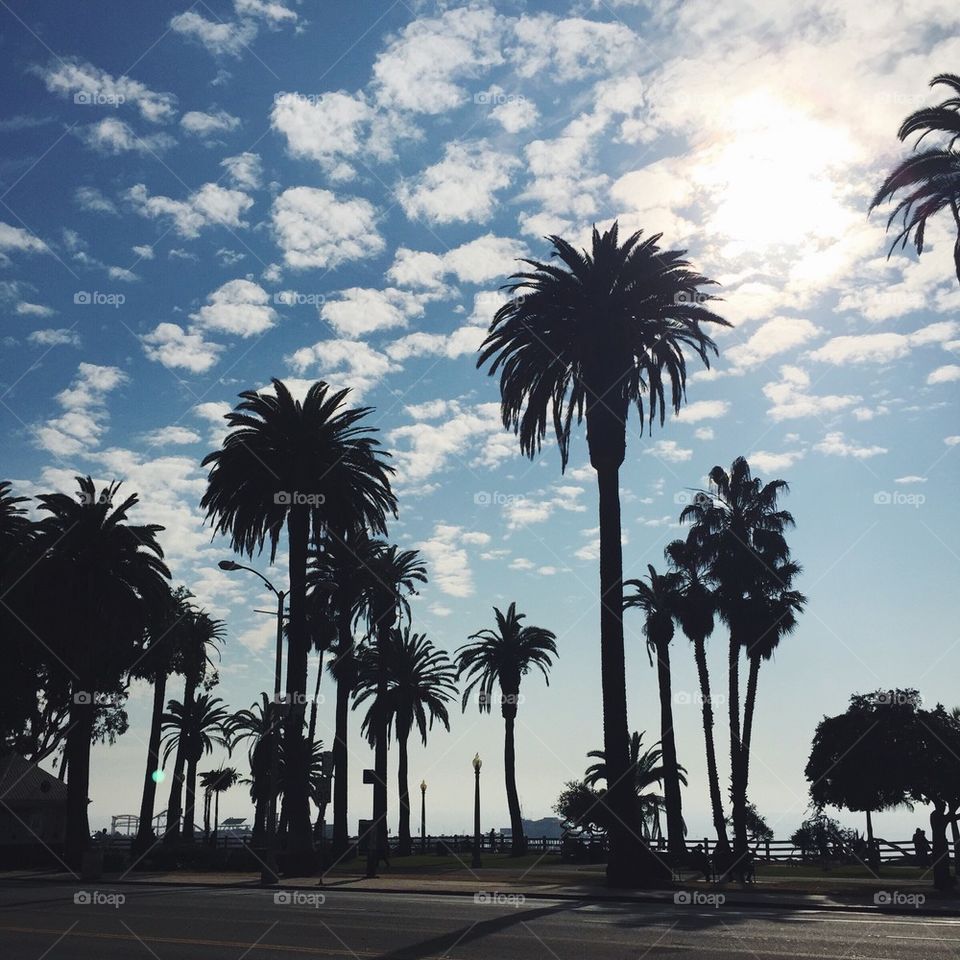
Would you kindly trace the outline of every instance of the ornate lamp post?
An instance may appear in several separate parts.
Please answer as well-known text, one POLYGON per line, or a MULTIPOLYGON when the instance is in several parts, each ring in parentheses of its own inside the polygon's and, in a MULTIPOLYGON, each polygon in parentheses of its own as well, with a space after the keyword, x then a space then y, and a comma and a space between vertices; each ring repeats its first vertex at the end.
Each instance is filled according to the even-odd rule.
POLYGON ((421 853, 425 855, 426 851, 425 815, 425 797, 427 786, 426 780, 422 780, 420 785, 421 793, 421 853))
POLYGON ((474 822, 474 839, 472 863, 472 868, 477 868, 481 867, 481 839, 480 816, 480 773, 482 761, 478 752, 472 760, 475 774, 474 822))

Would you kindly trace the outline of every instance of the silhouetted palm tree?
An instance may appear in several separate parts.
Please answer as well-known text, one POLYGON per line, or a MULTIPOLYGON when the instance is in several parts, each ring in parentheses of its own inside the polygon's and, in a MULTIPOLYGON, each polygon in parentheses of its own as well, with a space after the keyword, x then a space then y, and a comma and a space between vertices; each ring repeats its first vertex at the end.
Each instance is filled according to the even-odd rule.
POLYGON ((501 713, 505 723, 504 760, 505 781, 511 824, 511 856, 519 856, 525 852, 525 839, 516 781, 515 740, 514 728, 520 697, 521 678, 533 668, 539 669, 549 686, 549 670, 557 653, 555 633, 538 626, 524 626, 525 615, 518 613, 514 601, 504 613, 494 606, 496 629, 482 629, 468 638, 471 642, 460 647, 456 652, 459 677, 464 677, 467 682, 462 695, 462 707, 465 711, 471 692, 477 687, 480 712, 491 712, 494 686, 499 685, 501 713))
POLYGON ((210 797, 213 796, 214 808, 212 836, 216 839, 219 823, 219 797, 221 793, 231 788, 239 782, 241 776, 235 768, 222 766, 218 769, 200 774, 200 785, 204 788, 205 800, 205 834, 209 837, 211 833, 209 823, 210 807, 210 797))
MULTIPOLYGON (((629 755, 635 794, 639 804, 643 833, 646 838, 655 839, 660 837, 659 815, 664 806, 664 796, 651 788, 663 782, 662 752, 659 741, 644 750, 642 745, 645 732, 635 732, 631 734, 629 755)), ((586 769, 584 782, 591 787, 597 787, 601 781, 606 782, 607 776, 604 750, 590 750, 586 757, 598 760, 586 769)), ((678 765, 679 782, 686 786, 686 770, 682 765, 678 765)))
POLYGON ((384 707, 377 700, 379 673, 379 652, 377 647, 364 647, 361 652, 358 691, 354 707, 371 700, 361 729, 372 742, 377 716, 382 708, 385 712, 389 736, 395 724, 398 748, 399 825, 398 831, 399 856, 408 856, 412 851, 408 778, 408 738, 415 724, 425 747, 429 730, 436 719, 449 731, 450 727, 447 703, 456 697, 456 670, 446 652, 434 646, 425 635, 411 632, 409 626, 401 630, 394 629, 391 633, 387 648, 387 699, 384 707))
MULTIPOLYGON (((183 625, 184 634, 179 655, 180 667, 184 677, 184 693, 182 703, 189 714, 193 709, 197 690, 202 684, 207 690, 217 682, 215 670, 208 672, 208 668, 213 668, 213 656, 219 657, 220 647, 226 636, 226 628, 223 621, 213 618, 207 612, 189 605, 183 625)), ((186 776, 190 744, 185 738, 176 751, 166 818, 165 840, 172 843, 180 837, 192 841, 195 809, 195 782, 186 776)))
POLYGON ((255 806, 253 833, 254 846, 261 841, 265 830, 269 799, 269 780, 272 728, 270 718, 270 697, 262 691, 259 701, 254 702, 249 709, 243 709, 233 714, 226 725, 229 735, 231 751, 245 741, 249 741, 247 754, 250 771, 250 794, 255 806))
POLYGON ((700 689, 701 708, 704 733, 707 771, 713 821, 718 841, 727 842, 726 821, 720 787, 714 736, 714 719, 711 688, 706 655, 706 641, 714 630, 715 602, 709 578, 709 568, 694 544, 687 540, 676 540, 667 545, 665 554, 679 579, 677 590, 675 616, 682 630, 693 645, 700 689))
POLYGON ((193 611, 189 603, 190 593, 182 586, 167 592, 156 607, 150 611, 145 640, 146 650, 132 674, 153 683, 153 702, 148 740, 147 759, 137 832, 133 850, 138 855, 145 853, 155 841, 152 827, 155 807, 157 775, 161 768, 160 755, 161 720, 166 702, 166 689, 169 676, 182 669, 182 656, 190 634, 193 621, 193 611))
MULTIPOLYGON (((357 611, 367 625, 367 631, 381 653, 378 658, 376 698, 379 703, 386 703, 389 695, 388 689, 387 658, 382 653, 389 645, 391 632, 403 614, 409 615, 408 596, 416 593, 416 586, 427 581, 426 568, 417 550, 402 550, 397 546, 377 541, 364 559, 359 575, 363 586, 357 611)), ((375 771, 373 817, 374 840, 369 844, 367 875, 374 876, 379 859, 388 855, 388 832, 387 763, 388 733, 386 713, 375 711, 375 721, 370 732, 375 751, 375 771)))
POLYGON ((685 348, 693 351, 707 366, 715 344, 701 328, 702 323, 729 324, 703 306, 708 297, 698 289, 712 282, 690 268, 681 251, 660 250, 658 234, 643 241, 638 231, 619 246, 617 223, 605 233, 593 231, 592 250, 580 252, 560 237, 548 237, 561 264, 526 261, 533 271, 515 274, 507 288, 514 296, 495 314, 477 366, 490 362, 490 375, 499 372, 503 423, 518 434, 522 451, 531 457, 538 451, 551 422, 560 448, 562 468, 567 464, 572 423, 586 418, 590 461, 597 473, 599 493, 601 632, 604 744, 612 771, 609 805, 613 815, 607 873, 609 881, 619 887, 664 878, 664 869, 640 844, 636 808, 625 774, 629 763, 622 613, 622 557, 618 477, 626 447, 626 425, 630 404, 636 403, 641 420, 652 425, 658 415, 662 425, 668 404, 678 411, 685 398, 686 368, 685 348))
POLYGON ((162 526, 129 524, 128 514, 139 501, 135 493, 114 506, 120 485, 114 482, 98 492, 91 477, 78 477, 79 497, 58 493, 37 496, 41 511, 47 514, 38 525, 38 550, 42 558, 36 570, 40 591, 38 617, 50 617, 60 628, 42 631, 44 640, 70 678, 70 725, 66 739, 68 778, 66 856, 70 865, 78 865, 89 842, 88 806, 90 749, 100 696, 117 690, 121 679, 132 667, 146 626, 148 611, 166 591, 169 576, 157 538, 162 526))
POLYGON ((930 134, 945 134, 944 145, 915 153, 899 163, 880 188, 870 203, 870 211, 902 191, 908 191, 890 215, 887 225, 888 231, 898 217, 902 222, 902 228, 893 242, 891 253, 899 243, 903 249, 912 236, 918 254, 923 252, 925 229, 928 218, 946 209, 950 209, 957 234, 954 250, 956 275, 960 282, 960 151, 956 148, 960 137, 960 75, 941 74, 934 77, 929 86, 945 85, 952 90, 952 96, 936 107, 924 107, 912 113, 903 121, 898 132, 899 140, 904 141, 914 133, 920 133, 914 149, 930 134))
POLYGON ((182 835, 184 840, 193 841, 195 796, 198 763, 203 756, 212 753, 214 746, 229 747, 230 714, 221 699, 202 693, 189 706, 176 700, 170 700, 162 718, 163 748, 162 760, 165 764, 171 753, 182 748, 186 764, 186 775, 185 782, 186 802, 182 835))
POLYGON ((730 728, 732 816, 735 834, 735 850, 740 856, 746 852, 746 783, 744 779, 748 767, 744 757, 740 714, 739 659, 741 651, 751 649, 758 640, 757 624, 763 620, 763 613, 756 604, 770 589, 769 570, 789 560, 789 550, 784 533, 794 525, 792 514, 779 508, 779 497, 789 489, 786 481, 776 480, 764 484, 752 475, 747 460, 741 456, 735 460, 728 473, 717 465, 709 473, 710 487, 681 512, 681 522, 693 522, 688 543, 699 552, 715 583, 717 609, 730 631, 728 666, 728 708, 730 728))
POLYGON ((396 501, 387 478, 391 472, 372 430, 363 424, 371 408, 346 408, 347 390, 333 392, 323 381, 312 385, 302 402, 295 400, 281 380, 272 380, 275 395, 250 390, 241 394, 241 403, 225 417, 231 429, 221 448, 204 458, 203 465, 211 465, 207 489, 201 501, 217 533, 229 534, 234 551, 253 557, 268 541, 273 562, 284 526, 288 540, 290 599, 287 686, 288 709, 285 720, 290 848, 303 856, 302 868, 312 865, 312 834, 309 803, 309 752, 303 735, 309 646, 306 597, 308 548, 311 541, 320 541, 327 532, 363 528, 384 531, 386 514, 395 513, 396 501))

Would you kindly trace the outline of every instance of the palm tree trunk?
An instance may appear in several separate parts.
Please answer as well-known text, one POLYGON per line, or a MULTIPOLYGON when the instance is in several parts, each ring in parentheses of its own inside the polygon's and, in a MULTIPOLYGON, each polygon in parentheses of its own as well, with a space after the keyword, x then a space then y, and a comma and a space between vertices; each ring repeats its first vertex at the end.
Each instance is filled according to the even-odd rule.
POLYGON ((219 821, 219 797, 220 791, 216 790, 214 797, 214 825, 213 832, 215 839, 218 833, 219 821))
POLYGON ((507 696, 513 700, 503 704, 502 712, 505 723, 504 756, 504 772, 509 814, 511 825, 511 857, 522 856, 525 851, 525 838, 516 780, 515 741, 515 721, 518 699, 516 691, 511 691, 507 696))
POLYGON ((287 523, 289 558, 290 605, 287 677, 287 713, 284 728, 284 759, 285 765, 284 798, 288 816, 288 848, 295 855, 290 869, 300 873, 313 872, 313 845, 309 801, 309 759, 304 733, 304 722, 308 664, 308 639, 306 625, 306 583, 309 531, 309 515, 305 506, 292 506, 288 512, 287 523))
POLYGON ((867 863, 874 873, 879 873, 880 863, 878 852, 875 848, 875 843, 871 809, 865 810, 866 820, 867 848, 867 863))
POLYGON ((308 743, 312 751, 315 740, 317 714, 323 670, 323 663, 325 650, 320 650, 319 655, 318 670, 313 700, 311 701, 311 705, 308 736, 308 743))
POLYGON ((943 803, 936 803, 930 813, 931 837, 931 844, 933 859, 933 876, 934 886, 939 890, 945 890, 952 886, 953 882, 949 867, 950 859, 946 839, 946 817, 943 803))
POLYGON ((374 711, 375 723, 375 775, 373 789, 373 836, 369 845, 366 874, 368 878, 375 877, 380 858, 389 861, 389 849, 387 827, 388 806, 387 785, 388 748, 387 741, 387 711, 386 707, 388 687, 387 648, 389 632, 393 625, 395 617, 390 611, 380 610, 376 619, 376 640, 378 652, 378 669, 376 703, 381 708, 374 711))
POLYGON ((412 852, 412 844, 410 828, 410 805, 408 775, 408 746, 409 730, 401 730, 398 724, 397 734, 398 756, 399 822, 398 827, 399 856, 409 856, 412 852))
POLYGON ((728 657, 729 702, 728 707, 730 731, 731 783, 731 799, 734 830, 734 851, 737 856, 745 854, 747 847, 745 811, 739 802, 741 769, 741 740, 739 696, 739 664, 740 642, 735 630, 731 630, 728 657))
MULTIPOLYGON (((185 777, 186 761, 189 745, 186 731, 181 731, 180 737, 175 758, 174 773, 172 780, 167 810, 167 819, 164 840, 168 843, 173 843, 179 838, 181 831, 181 820, 183 812, 183 796, 185 777)), ((195 700, 196 678, 187 675, 184 682, 183 713, 185 719, 192 715, 195 700)))
POLYGON ((334 764, 334 782, 333 786, 334 818, 332 849, 335 857, 342 857, 347 850, 349 842, 348 833, 348 792, 347 788, 348 764, 347 740, 350 709, 351 686, 349 680, 350 671, 343 662, 344 657, 353 657, 353 653, 349 646, 353 642, 349 635, 345 638, 341 629, 340 650, 341 666, 344 670, 337 682, 335 719, 335 733, 333 746, 334 764))
POLYGON ((159 748, 161 736, 161 718, 164 708, 167 677, 166 671, 162 667, 154 682, 154 693, 148 747, 147 765, 141 802, 137 834, 133 847, 134 852, 139 855, 147 851, 155 840, 152 829, 157 783, 153 775, 160 769, 159 748))
POLYGON ((194 752, 195 748, 191 748, 191 752, 187 762, 187 771, 185 781, 185 797, 182 832, 182 839, 187 842, 193 842, 194 836, 195 811, 197 770, 199 759, 194 759, 194 752))
POLYGON ((694 640, 694 654, 699 678, 709 791, 710 796, 713 822, 718 841, 727 841, 726 825, 720 786, 714 738, 714 724, 709 673, 706 659, 705 638, 699 637, 694 640))
POLYGON ((95 709, 93 701, 93 685, 83 679, 73 685, 73 695, 70 708, 70 726, 67 731, 65 754, 68 765, 65 850, 66 862, 74 869, 80 869, 83 856, 89 845, 90 835, 88 814, 90 755, 95 709), (77 703, 77 695, 80 691, 86 693, 86 702, 77 703))
MULTIPOLYGON (((610 886, 626 887, 648 884, 666 877, 665 869, 643 844, 639 827, 639 809, 630 773, 624 653, 621 521, 618 483, 619 463, 615 458, 604 463, 595 457, 591 444, 591 461, 597 471, 599 500, 601 615, 600 622, 604 746, 608 788, 606 802, 612 816, 608 838, 607 880, 610 886)), ((592 426, 588 420, 588 440, 592 426)))
POLYGON ((672 711, 672 686, 668 643, 661 643, 656 646, 658 680, 661 715, 661 741, 663 765, 664 798, 666 808, 668 849, 670 853, 686 853, 683 829, 682 804, 672 711))
POLYGON ((951 829, 953 852, 953 857, 955 872, 958 877, 960 877, 960 827, 957 820, 957 810, 951 810, 949 821, 951 829))
POLYGON ((749 659, 749 671, 744 706, 743 727, 739 754, 740 760, 737 790, 733 799, 735 814, 735 823, 737 815, 742 819, 745 832, 749 771, 750 748, 757 691, 758 677, 761 659, 759 655, 752 655, 749 659))

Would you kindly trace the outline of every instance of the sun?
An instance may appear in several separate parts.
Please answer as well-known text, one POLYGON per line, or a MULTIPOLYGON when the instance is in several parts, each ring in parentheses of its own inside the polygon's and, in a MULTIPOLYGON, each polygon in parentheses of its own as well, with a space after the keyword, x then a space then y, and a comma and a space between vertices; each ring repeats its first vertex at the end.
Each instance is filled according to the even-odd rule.
POLYGON ((728 256, 762 252, 836 239, 848 228, 856 212, 844 202, 845 187, 838 175, 856 159, 857 150, 846 130, 815 117, 809 108, 802 108, 765 89, 739 98, 730 105, 722 127, 725 133, 708 148, 702 160, 694 166, 693 177, 705 198, 708 215, 704 230, 722 243, 728 256))

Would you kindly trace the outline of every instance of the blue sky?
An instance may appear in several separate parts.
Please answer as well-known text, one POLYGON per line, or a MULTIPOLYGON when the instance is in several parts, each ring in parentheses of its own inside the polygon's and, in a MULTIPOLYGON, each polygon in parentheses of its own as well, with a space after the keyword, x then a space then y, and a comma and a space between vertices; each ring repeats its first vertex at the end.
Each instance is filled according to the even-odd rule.
MULTIPOLYGON (((394 455, 402 511, 390 535, 426 555, 432 582, 414 602, 415 625, 451 651, 509 601, 558 634, 560 654, 549 689, 531 676, 518 719, 520 793, 526 816, 547 816, 563 781, 582 774, 585 751, 600 745, 595 485, 580 434, 565 477, 554 444, 531 464, 499 425, 496 384, 474 369, 474 353, 517 255, 546 256, 549 232, 584 241, 592 223, 659 232, 718 282, 730 322, 715 370, 691 375, 687 412, 645 437, 634 420, 622 480, 625 573, 636 577, 661 560, 684 501, 712 467, 745 453, 761 476, 787 478, 798 527, 791 540, 810 602, 799 628, 761 673, 750 795, 781 835, 794 829, 807 805, 802 770, 818 718, 843 709, 850 692, 916 685, 928 700, 956 704, 960 322, 948 223, 931 223, 927 253, 888 258, 882 216, 866 217, 870 195, 902 151, 894 132, 905 113, 941 98, 926 83, 960 63, 959 11, 940 2, 758 3, 368 3, 200 3, 4 4, 0 43, 3 97, 0 162, 0 416, 6 441, 3 473, 25 494, 72 488, 75 473, 120 480, 142 496, 141 520, 164 524, 163 542, 176 577, 230 626, 218 693, 238 710, 270 682, 272 625, 254 581, 215 568, 226 552, 203 525, 201 458, 217 444, 236 393, 282 376, 300 389, 317 377, 355 389, 394 455)), ((456 712, 452 731, 412 749, 411 782, 429 781, 430 829, 469 830, 470 758, 486 757, 485 824, 506 824, 500 719, 456 712)), ((91 789, 93 822, 137 809, 150 691, 133 687, 130 732, 110 752, 97 748, 91 789)), ((693 660, 680 636, 673 654, 680 758, 691 773, 684 814, 695 836, 709 824, 693 660)), ((636 615, 627 615, 630 725, 657 739, 658 702, 636 615)), ((369 807, 359 774, 373 756, 354 738, 351 823, 369 807)), ((919 815, 887 814, 877 830, 906 836, 919 815)), ((725 636, 716 632, 710 660, 722 691, 725 636)), ((240 788, 223 798, 224 815, 249 813, 240 788)), ((332 735, 332 697, 319 710, 323 733, 332 735)))

